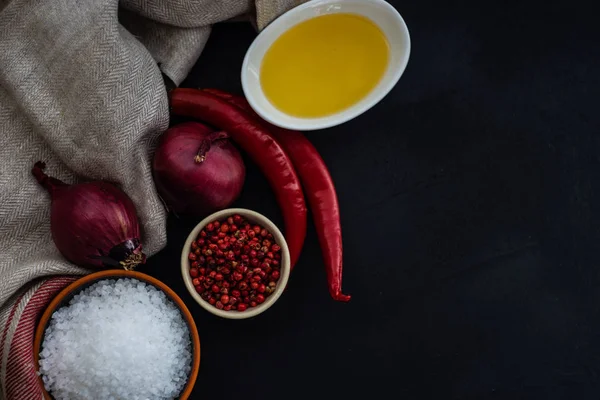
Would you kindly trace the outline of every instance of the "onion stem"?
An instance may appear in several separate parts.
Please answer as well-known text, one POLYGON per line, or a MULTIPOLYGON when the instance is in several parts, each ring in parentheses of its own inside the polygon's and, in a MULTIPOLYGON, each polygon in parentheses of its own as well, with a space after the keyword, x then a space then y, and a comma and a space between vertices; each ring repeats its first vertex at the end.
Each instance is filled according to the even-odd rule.
POLYGON ((202 140, 201 144, 194 159, 194 163, 203 163, 206 159, 206 155, 210 149, 213 142, 220 140, 228 139, 229 135, 223 131, 217 131, 219 132, 214 132, 209 135, 206 139, 202 140))

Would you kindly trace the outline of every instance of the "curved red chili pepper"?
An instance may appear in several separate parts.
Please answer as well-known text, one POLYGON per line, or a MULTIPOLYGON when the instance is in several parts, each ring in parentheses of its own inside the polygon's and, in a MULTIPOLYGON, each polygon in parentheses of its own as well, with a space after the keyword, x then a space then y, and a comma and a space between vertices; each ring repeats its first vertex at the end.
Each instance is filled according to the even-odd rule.
POLYGON ((281 208, 285 224, 285 234, 290 253, 291 267, 295 266, 301 252, 306 234, 307 218, 307 210, 304 196, 299 179, 291 161, 285 152, 269 131, 265 128, 252 117, 237 107, 212 94, 195 89, 183 88, 175 88, 170 93, 170 103, 172 112, 178 115, 196 118, 227 132, 231 137, 243 150, 247 152, 265 175, 271 186, 281 208))
MULTIPOLYGON (((306 192, 308 201, 311 208, 325 263, 330 294, 334 300, 347 302, 351 297, 342 293, 342 271, 343 267, 342 240, 339 206, 334 184, 327 167, 321 156, 309 140, 299 132, 281 128, 272 125, 261 119, 261 123, 269 125, 270 131, 292 160, 306 192)), ((205 91, 225 99, 256 118, 260 118, 251 107, 245 98, 221 91, 217 89, 205 89, 205 91)))

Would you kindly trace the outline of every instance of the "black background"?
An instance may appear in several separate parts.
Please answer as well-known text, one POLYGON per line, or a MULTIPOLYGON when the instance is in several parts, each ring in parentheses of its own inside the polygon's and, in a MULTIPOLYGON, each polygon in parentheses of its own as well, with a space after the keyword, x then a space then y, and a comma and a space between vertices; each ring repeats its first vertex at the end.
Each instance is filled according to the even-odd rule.
MULTIPOLYGON (((179 270, 179 259, 184 240, 198 220, 170 218, 168 248, 151 259, 146 270, 175 289, 187 303, 196 320, 202 343, 201 369, 192 399, 326 398, 491 399, 600 399, 600 257, 596 254, 599 241, 600 149, 599 127, 600 57, 598 14, 586 4, 566 1, 404 1, 392 1, 405 19, 411 33, 412 52, 408 67, 395 89, 375 108, 343 126, 308 134, 326 161, 337 186, 341 207, 345 250, 344 288, 354 299, 343 305, 329 299, 321 256, 312 223, 303 253, 284 296, 267 313, 248 321, 228 321, 212 316, 196 305, 185 289, 179 270)), ((215 87, 241 94, 239 74, 244 54, 256 34, 248 24, 227 24, 216 27, 206 48, 183 87, 215 87)), ((281 226, 281 216, 268 184, 254 165, 247 161, 248 175, 242 198, 235 204, 262 212, 281 226)))

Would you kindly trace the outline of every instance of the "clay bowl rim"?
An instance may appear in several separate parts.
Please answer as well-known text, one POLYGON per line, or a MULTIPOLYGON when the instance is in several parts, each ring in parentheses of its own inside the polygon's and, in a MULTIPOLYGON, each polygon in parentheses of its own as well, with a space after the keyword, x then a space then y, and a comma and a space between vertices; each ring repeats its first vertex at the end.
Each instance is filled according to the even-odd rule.
POLYGON ((284 292, 287 286, 291 272, 291 258, 287 242, 283 234, 276 225, 267 217, 259 212, 244 208, 228 208, 216 212, 208 216, 198 223, 190 233, 187 238, 181 253, 181 271, 184 282, 187 289, 190 294, 199 305, 207 311, 219 317, 227 319, 240 320, 256 317, 269 309, 277 302, 284 292), (188 256, 192 242, 196 239, 200 232, 209 222, 226 218, 235 214, 239 214, 255 224, 259 224, 270 232, 274 238, 274 242, 281 246, 281 259, 280 268, 281 274, 274 293, 266 299, 264 303, 240 312, 235 310, 228 311, 220 310, 203 299, 196 290, 189 275, 190 263, 188 256))
MULTIPOLYGON (((89 274, 75 281, 58 293, 46 308, 36 328, 33 349, 36 374, 39 372, 39 355, 45 331, 52 315, 57 308, 67 304, 63 304, 66 297, 79 290, 82 286, 87 285, 99 280, 114 278, 130 278, 140 280, 152 285, 161 290, 175 303, 180 310, 189 328, 193 348, 192 361, 192 368, 190 372, 188 380, 178 399, 181 400, 187 400, 191 394, 193 389, 198 375, 200 363, 200 341, 198 331, 192 315, 183 301, 173 290, 164 283, 157 279, 146 274, 135 271, 118 270, 105 270, 89 274)), ((37 379, 42 390, 43 395, 46 400, 55 400, 46 390, 41 375, 37 374, 37 379)))

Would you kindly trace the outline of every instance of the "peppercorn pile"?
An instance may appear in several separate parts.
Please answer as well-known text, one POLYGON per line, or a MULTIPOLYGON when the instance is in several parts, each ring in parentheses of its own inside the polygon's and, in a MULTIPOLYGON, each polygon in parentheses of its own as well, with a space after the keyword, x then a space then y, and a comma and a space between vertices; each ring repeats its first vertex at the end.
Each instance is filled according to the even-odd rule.
POLYGON ((188 257, 191 263, 189 272, 196 290, 204 300, 218 309, 244 311, 250 307, 256 307, 275 291, 280 275, 281 247, 275 242, 271 233, 259 225, 253 225, 239 215, 235 215, 226 219, 210 222, 200 232, 197 238, 192 244, 188 257))

